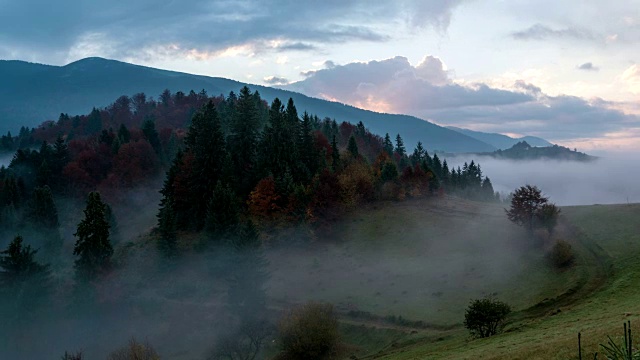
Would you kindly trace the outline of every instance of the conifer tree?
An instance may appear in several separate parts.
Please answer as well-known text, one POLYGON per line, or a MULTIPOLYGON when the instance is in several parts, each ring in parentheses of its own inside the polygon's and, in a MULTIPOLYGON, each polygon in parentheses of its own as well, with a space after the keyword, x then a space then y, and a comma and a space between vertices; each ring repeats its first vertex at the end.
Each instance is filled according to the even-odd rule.
POLYGON ((413 166, 421 164, 424 158, 425 154, 425 150, 421 142, 419 141, 411 157, 411 162, 413 166))
POLYGON ((340 156, 339 149, 337 144, 336 137, 334 134, 331 142, 332 152, 332 169, 335 173, 340 167, 340 156))
POLYGON ((236 103, 236 107, 233 120, 230 128, 231 132, 229 136, 229 149, 233 160, 234 172, 234 176, 236 179, 236 191, 239 196, 244 197, 249 194, 255 182, 255 178, 256 152, 260 127, 260 116, 257 106, 256 99, 247 86, 241 89, 239 98, 236 103))
MULTIPOLYGON (((217 183, 228 171, 226 163, 226 145, 215 106, 211 100, 193 117, 185 143, 187 147, 187 152, 193 154, 194 161, 189 176, 189 199, 184 199, 191 203, 192 211, 189 215, 195 228, 199 231, 204 225, 208 203, 208 194, 212 193, 217 183)), ((184 211, 176 206, 176 211, 184 211)), ((174 199, 174 206, 176 205, 178 199, 174 199)))
POLYGON ((88 197, 87 205, 84 211, 84 218, 78 225, 76 233, 74 235, 77 239, 75 245, 73 254, 77 256, 74 266, 77 279, 82 282, 93 281, 110 267, 113 249, 109 239, 109 224, 107 218, 107 209, 98 192, 91 192, 88 197))
POLYGON ((160 155, 162 151, 159 135, 155 127, 155 119, 151 116, 147 116, 144 121, 142 125, 142 131, 145 138, 150 144, 154 150, 157 155, 160 155))
POLYGON ((491 182, 489 178, 490 177, 485 177, 483 181, 482 180, 481 193, 481 198, 486 201, 491 201, 495 199, 495 193, 491 182))
POLYGON ((357 158, 359 156, 359 152, 357 143, 355 137, 352 135, 349 139, 348 145, 347 149, 353 158, 357 158))
MULTIPOLYGON (((0 252, 0 297, 6 301, 3 307, 7 315, 18 318, 24 314, 24 311, 33 311, 35 306, 45 304, 52 289, 51 276, 49 265, 43 265, 34 260, 37 250, 33 250, 30 245, 23 246, 23 238, 17 235, 6 250, 0 252)), ((8 319, 3 317, 5 321, 8 319)))
POLYGON ((303 171, 305 175, 301 180, 304 182, 308 182, 317 171, 318 165, 318 155, 314 145, 314 140, 311 131, 312 131, 311 118, 309 114, 305 112, 303 115, 303 119, 300 123, 299 138, 298 143, 299 155, 303 171))
POLYGON ((391 141, 391 139, 388 133, 386 133, 383 144, 384 151, 385 150, 389 156, 393 156, 394 149, 393 144, 391 141))
POLYGON ((240 211, 237 199, 232 189, 228 186, 223 184, 219 181, 216 185, 208 205, 206 221, 206 228, 212 237, 217 238, 223 238, 236 231, 239 221, 239 215, 240 211))
POLYGON ((32 225, 45 230, 53 230, 57 231, 59 224, 58 213, 56 208, 51 190, 48 185, 43 187, 38 187, 34 189, 33 196, 29 203, 29 208, 27 217, 31 222, 32 225))
POLYGON ((401 134, 397 134, 396 139, 396 144, 395 151, 401 158, 405 156, 406 154, 406 150, 404 146, 404 143, 400 135, 401 134))
POLYGON ((130 132, 124 123, 122 123, 119 128, 118 131, 117 136, 121 144, 125 144, 129 142, 130 142, 131 136, 130 132))
POLYGON ((177 252, 177 230, 176 217, 173 208, 171 199, 168 199, 162 206, 158 215, 159 222, 158 227, 160 237, 158 240, 158 248, 163 255, 169 258, 176 256, 177 252))

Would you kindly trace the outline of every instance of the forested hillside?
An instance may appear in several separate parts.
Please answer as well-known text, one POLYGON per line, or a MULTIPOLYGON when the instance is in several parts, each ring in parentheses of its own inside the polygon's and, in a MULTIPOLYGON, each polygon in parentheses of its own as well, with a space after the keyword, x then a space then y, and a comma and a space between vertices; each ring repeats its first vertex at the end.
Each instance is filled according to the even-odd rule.
MULTIPOLYGON (((22 126, 34 127, 46 120, 55 120, 60 113, 81 114, 87 113, 94 107, 106 107, 117 97, 123 95, 131 96, 141 93, 156 97, 168 88, 174 92, 188 93, 192 89, 198 91, 202 89, 215 96, 239 90, 245 84, 228 79, 187 74, 134 65, 117 61, 98 58, 88 58, 63 66, 51 66, 14 61, 0 61, 0 77, 9 81, 0 81, 0 133, 15 132, 22 126)), ((256 85, 250 85, 266 100, 270 102, 276 98, 285 99, 292 98, 298 107, 323 118, 327 117, 354 123, 361 121, 375 134, 400 133, 409 147, 413 148, 421 140, 429 149, 451 152, 481 152, 492 151, 496 148, 481 141, 412 116, 385 114, 364 110, 336 102, 327 101, 284 90, 256 85)))

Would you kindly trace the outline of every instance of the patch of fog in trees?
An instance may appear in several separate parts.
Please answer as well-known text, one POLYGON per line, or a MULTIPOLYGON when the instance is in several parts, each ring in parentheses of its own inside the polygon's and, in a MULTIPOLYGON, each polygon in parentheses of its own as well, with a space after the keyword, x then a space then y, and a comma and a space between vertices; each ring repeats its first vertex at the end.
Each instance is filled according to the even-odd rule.
POLYGON ((3 166, 8 166, 13 156, 12 154, 10 155, 5 155, 7 156, 1 155, 0 156, 0 167, 3 166))
POLYGON ((592 162, 582 162, 547 160, 501 160, 490 157, 481 157, 469 155, 446 158, 450 168, 460 166, 465 162, 469 162, 473 159, 480 164, 484 175, 490 178, 495 190, 503 194, 508 194, 522 185, 529 184, 538 186, 551 201, 561 206, 578 205, 630 203, 640 202, 640 187, 637 180, 640 175, 640 167, 635 166, 637 157, 632 154, 621 154, 615 155, 611 154, 592 162))

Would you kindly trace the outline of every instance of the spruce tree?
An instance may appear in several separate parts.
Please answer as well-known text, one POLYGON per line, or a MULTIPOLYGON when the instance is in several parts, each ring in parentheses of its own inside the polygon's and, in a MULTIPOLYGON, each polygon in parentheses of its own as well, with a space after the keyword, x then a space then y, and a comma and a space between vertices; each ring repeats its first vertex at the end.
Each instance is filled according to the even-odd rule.
POLYGON ((158 240, 158 248, 163 255, 169 258, 175 257, 177 254, 177 229, 176 218, 171 199, 168 199, 162 206, 158 215, 159 222, 158 227, 160 237, 158 240))
POLYGON ((315 148, 314 141, 312 133, 311 116, 305 112, 302 121, 300 125, 298 145, 300 159, 303 171, 305 176, 301 180, 306 183, 311 180, 311 177, 317 172, 318 164, 318 154, 315 148))
POLYGON ((236 196, 232 189, 228 186, 218 182, 209 201, 207 212, 206 225, 207 230, 213 238, 224 238, 236 231, 239 221, 240 210, 236 196))
POLYGON ((357 158, 359 156, 359 152, 357 143, 355 137, 352 135, 349 139, 348 145, 347 149, 353 158, 357 158))
POLYGON ((118 130, 117 136, 121 144, 125 144, 129 142, 131 138, 131 136, 130 132, 126 126, 125 124, 121 124, 118 130))
POLYGON ((335 173, 340 167, 340 154, 335 135, 333 135, 332 142, 331 141, 332 153, 332 169, 335 173))
POLYGON ((53 230, 57 231, 59 224, 58 213, 54 202, 53 195, 48 185, 43 187, 38 187, 34 189, 33 196, 29 203, 29 207, 27 217, 30 221, 32 225, 44 230, 53 230))
POLYGON ((91 192, 88 197, 87 204, 84 213, 85 218, 78 224, 76 233, 74 235, 77 239, 75 245, 73 254, 78 256, 74 265, 77 281, 84 282, 93 281, 110 267, 113 249, 109 239, 109 224, 107 218, 107 209, 106 204, 102 201, 99 192, 91 192))
POLYGON ((388 133, 386 133, 385 136, 383 144, 383 148, 387 153, 389 156, 393 156, 394 149, 393 144, 390 137, 388 133))
POLYGON ((30 314, 36 306, 45 304, 52 289, 51 275, 49 265, 43 265, 34 260, 37 250, 33 250, 30 245, 23 246, 23 238, 17 235, 6 250, 0 252, 0 293, 0 297, 6 301, 1 309, 6 311, 6 316, 2 316, 6 321, 8 316, 17 319, 25 315, 27 310, 30 314))
MULTIPOLYGON (((187 200, 192 209, 188 215, 194 228, 199 231, 204 226, 208 203, 208 194, 212 193, 217 183, 229 170, 226 161, 226 145, 217 112, 211 100, 193 117, 185 143, 187 147, 187 152, 194 156, 193 166, 190 170, 189 179, 189 192, 188 199, 180 199, 180 201, 187 200)), ((179 213, 187 210, 177 206, 179 199, 174 199, 174 205, 179 213)))
POLYGON ((397 134, 396 139, 396 144, 395 151, 401 158, 405 156, 406 154, 406 150, 404 144, 404 143, 400 135, 401 134, 397 134))
POLYGON ((236 179, 236 193, 243 198, 248 195, 255 183, 256 152, 260 127, 260 116, 255 97, 251 92, 247 86, 241 88, 240 95, 236 103, 234 116, 230 128, 231 132, 228 137, 229 145, 229 149, 233 160, 234 172, 234 176, 236 179))
POLYGON ((155 119, 151 116, 147 116, 144 121, 142 127, 142 131, 145 138, 150 144, 154 150, 157 155, 161 155, 162 150, 159 135, 155 127, 155 119))

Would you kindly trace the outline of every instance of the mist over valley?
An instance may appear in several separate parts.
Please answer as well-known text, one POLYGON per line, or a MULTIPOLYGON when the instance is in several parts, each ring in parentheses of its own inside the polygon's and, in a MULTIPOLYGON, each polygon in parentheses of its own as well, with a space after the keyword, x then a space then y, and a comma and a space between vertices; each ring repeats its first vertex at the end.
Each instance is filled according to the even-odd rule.
POLYGON ((276 0, 266 5, 257 1, 97 2, 79 4, 67 1, 40 11, 28 2, 9 1, 2 6, 0 57, 0 359, 125 360, 195 360, 637 359, 640 315, 640 171, 636 164, 640 150, 640 67, 634 50, 640 37, 640 12, 633 2, 475 1, 288 2, 276 0))

